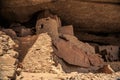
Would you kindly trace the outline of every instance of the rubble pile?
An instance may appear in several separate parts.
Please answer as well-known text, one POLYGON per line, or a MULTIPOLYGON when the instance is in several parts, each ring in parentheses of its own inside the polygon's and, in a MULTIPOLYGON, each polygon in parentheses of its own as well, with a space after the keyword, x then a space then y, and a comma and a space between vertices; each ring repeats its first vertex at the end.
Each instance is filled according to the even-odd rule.
POLYGON ((14 50, 16 46, 17 47, 18 46, 9 36, 4 33, 5 32, 0 31, 0 80, 2 80, 15 79, 16 75, 18 60, 19 59, 17 59, 19 55, 19 53, 14 50))

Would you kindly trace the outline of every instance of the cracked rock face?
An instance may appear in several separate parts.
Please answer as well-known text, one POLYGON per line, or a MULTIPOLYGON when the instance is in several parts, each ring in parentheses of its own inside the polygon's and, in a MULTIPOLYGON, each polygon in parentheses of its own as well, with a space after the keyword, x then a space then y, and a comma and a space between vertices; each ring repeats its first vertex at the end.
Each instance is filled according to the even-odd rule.
MULTIPOLYGON (((63 21, 68 24, 72 24, 75 26, 75 30, 78 31, 95 32, 101 32, 110 33, 119 32, 120 30, 119 28, 120 24, 120 13, 120 9, 119 5, 115 4, 103 3, 107 0, 102 0, 103 1, 99 2, 100 0, 99 0, 95 3, 88 0, 85 1, 87 2, 84 2, 80 0, 63 0, 61 1, 57 0, 53 2, 52 1, 54 0, 29 0, 31 1, 25 0, 11 0, 13 1, 7 0, 1 0, 2 2, 1 15, 6 19, 10 21, 26 22, 27 21, 36 13, 43 10, 48 9, 52 12, 56 14, 61 17, 63 21)), ((113 0, 109 1, 108 2, 114 1, 113 0)))
POLYGON ((1 80, 15 79, 15 72, 17 68, 16 65, 17 67, 17 62, 18 62, 17 58, 18 56, 18 52, 14 51, 15 46, 17 46, 17 45, 9 36, 4 33, 0 31, 0 80, 1 80))

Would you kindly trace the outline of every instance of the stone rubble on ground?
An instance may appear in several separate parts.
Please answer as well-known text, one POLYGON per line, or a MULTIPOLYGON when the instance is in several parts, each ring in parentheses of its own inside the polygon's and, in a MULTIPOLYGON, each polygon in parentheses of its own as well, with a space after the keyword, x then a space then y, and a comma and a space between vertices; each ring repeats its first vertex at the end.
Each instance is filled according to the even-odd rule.
POLYGON ((74 72, 70 73, 58 74, 42 73, 34 73, 22 72, 20 76, 17 77, 17 80, 119 80, 120 78, 120 72, 110 74, 100 73, 94 73, 96 74, 92 73, 80 73, 74 72))
POLYGON ((14 48, 19 46, 9 37, 9 36, 4 33, 5 32, 0 31, 0 80, 5 80, 14 79, 16 75, 16 72, 18 60, 17 59, 19 54, 17 53, 19 52, 14 51, 14 48))

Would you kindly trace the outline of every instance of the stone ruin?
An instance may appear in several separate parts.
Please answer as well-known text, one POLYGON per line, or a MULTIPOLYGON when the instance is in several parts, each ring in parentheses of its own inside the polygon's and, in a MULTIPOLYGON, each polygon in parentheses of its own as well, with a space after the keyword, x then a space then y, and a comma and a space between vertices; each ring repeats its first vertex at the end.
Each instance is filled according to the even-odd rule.
POLYGON ((48 17, 42 18, 38 18, 37 20, 35 30, 36 28, 36 35, 31 36, 29 35, 33 34, 31 30, 21 26, 20 24, 12 24, 11 27, 13 29, 2 29, 0 36, 1 38, 1 44, 0 60, 1 72, 1 79, 15 79, 16 74, 19 75, 21 71, 37 73, 40 72, 46 73, 44 72, 53 73, 63 73, 68 72, 66 73, 75 72, 98 72, 113 73, 114 71, 110 66, 103 61, 109 61, 107 62, 114 61, 119 61, 119 47, 115 46, 98 46, 96 45, 92 46, 88 43, 83 42, 79 40, 78 39, 74 34, 73 25, 63 26, 61 24, 60 18, 55 15, 53 15, 48 17), (16 50, 15 46, 19 47, 16 50), (30 36, 25 36, 28 35, 30 36), (19 36, 21 37, 16 37, 19 36))
MULTIPOLYGON (((120 40, 119 31, 120 31, 119 26, 119 24, 113 25, 110 24, 119 23, 119 15, 116 15, 120 11, 116 10, 112 10, 112 8, 117 7, 117 9, 119 9, 118 5, 114 5, 110 4, 109 5, 105 4, 94 3, 88 4, 88 2, 84 2, 71 0, 70 2, 68 1, 65 3, 63 2, 67 0, 57 1, 48 0, 48 2, 55 2, 53 3, 46 4, 44 4, 48 6, 51 12, 54 12, 60 16, 60 19, 57 15, 49 14, 49 12, 44 11, 37 14, 37 19, 35 24, 37 24, 32 28, 27 27, 23 24, 18 23, 14 23, 8 28, 1 28, 0 35, 0 80, 3 79, 7 80, 12 79, 16 79, 16 75, 20 75, 20 72, 23 71, 36 73, 40 72, 45 73, 45 72, 52 73, 62 73, 81 72, 85 72, 83 73, 90 72, 97 72, 112 73, 116 71, 120 71, 120 63, 119 65, 120 57, 120 43, 119 45, 120 40), (87 5, 90 7, 97 6, 96 11, 95 13, 92 9, 87 8, 87 11, 90 12, 91 16, 87 13, 83 11, 83 13, 78 11, 83 9, 87 5), (99 13, 100 8, 101 10, 105 9, 109 11, 107 12, 99 13), (77 18, 72 14, 74 14, 78 16, 77 12, 78 13, 82 14, 77 18), (72 10, 72 13, 66 14, 66 12, 60 10, 63 10, 69 12, 72 10), (66 8, 66 4, 71 4, 71 6, 66 8), (73 10, 74 7, 75 9, 75 4, 78 9, 79 10, 73 10), (107 14, 109 12, 110 14, 105 16, 104 18, 103 13, 107 14), (63 27, 63 24, 67 24, 70 23, 74 25, 64 25, 63 27), (78 8, 79 3, 80 4, 82 5, 82 7, 78 8), (100 13, 101 17, 97 17, 100 13), (94 14, 98 14, 95 17, 94 14), (63 23, 62 25, 62 21, 66 21, 63 23), (105 24, 102 27, 101 24, 105 24), (101 32, 104 34, 99 34, 101 32), (115 15, 112 15, 113 12, 115 15), (77 22, 77 21, 81 21, 82 22, 77 22), (63 9, 63 5, 65 8, 63 9), (81 25, 80 27, 77 25, 81 25), (107 18, 110 17, 111 19, 107 18), (57 6, 60 5, 60 7, 57 6), (105 8, 102 7, 105 6, 105 8), (111 7, 111 9, 108 8, 111 7), (115 20, 112 19, 115 18, 115 20), (70 7, 72 6, 73 8, 70 7), (103 21, 105 20, 106 22, 103 21), (90 22, 93 21, 92 23, 90 22)), ((1 13, 4 17, 8 19, 10 14, 6 16, 6 15, 2 14, 3 13, 9 14, 7 12, 7 11, 11 11, 11 9, 15 9, 14 13, 17 17, 16 21, 21 22, 28 21, 30 16, 38 10, 41 10, 36 7, 27 12, 22 9, 21 13, 23 14, 19 15, 18 10, 17 10, 21 4, 17 5, 18 7, 14 8, 14 6, 13 4, 9 4, 9 2, 9 1, 3 2, 5 1, 1 2, 4 4, 8 4, 10 10, 8 10, 6 6, 4 5, 2 9, 1 13), (26 12, 26 14, 23 13, 26 12)), ((37 6, 41 8, 45 6, 38 6, 37 3, 33 3, 32 6, 37 6)), ((10 16, 14 18, 9 19, 13 22, 15 17, 15 15, 10 16)), ((21 0, 20 3, 25 3, 23 4, 27 3, 21 0)), ((18 4, 13 0, 14 4, 18 4)), ((30 5, 29 1, 27 5, 27 6, 30 5)), ((23 5, 24 8, 29 8, 27 7, 23 5)), ((44 3, 42 0, 41 4, 44 3)), ((46 3, 47 3, 47 0, 45 2, 46 3)))

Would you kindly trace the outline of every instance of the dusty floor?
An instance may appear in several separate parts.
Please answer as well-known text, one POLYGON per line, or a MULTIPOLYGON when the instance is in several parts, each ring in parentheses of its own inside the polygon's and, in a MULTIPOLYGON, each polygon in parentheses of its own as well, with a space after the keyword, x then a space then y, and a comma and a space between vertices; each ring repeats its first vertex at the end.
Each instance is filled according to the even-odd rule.
POLYGON ((61 74, 57 74, 43 73, 34 73, 22 72, 20 76, 17 77, 17 80, 120 80, 120 72, 115 73, 111 74, 97 73, 99 74, 87 73, 78 73, 80 74, 76 73, 72 73, 68 74, 63 73, 61 74))

